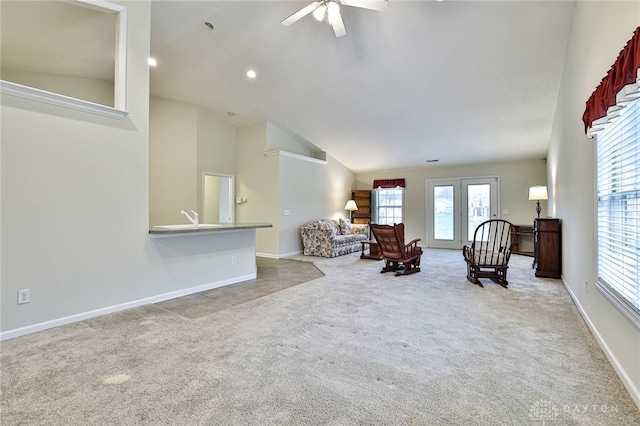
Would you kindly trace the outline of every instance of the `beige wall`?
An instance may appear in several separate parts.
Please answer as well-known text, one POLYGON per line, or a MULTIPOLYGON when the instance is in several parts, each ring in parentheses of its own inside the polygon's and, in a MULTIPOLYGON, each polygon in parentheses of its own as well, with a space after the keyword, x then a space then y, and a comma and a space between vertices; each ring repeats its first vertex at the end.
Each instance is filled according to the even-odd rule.
POLYGON ((635 28, 640 25, 640 2, 601 2, 579 1, 576 6, 572 29, 556 111, 548 158, 548 174, 553 201, 548 212, 562 219, 563 245, 563 281, 572 294, 606 353, 638 404, 640 406, 640 333, 599 291, 594 285, 596 278, 595 264, 596 260, 595 238, 594 143, 586 138, 581 118, 584 111, 586 101, 614 62, 620 51, 631 37, 635 28))
POLYGON ((208 173, 222 175, 230 175, 234 176, 236 173, 237 153, 236 138, 236 127, 223 121, 207 112, 203 108, 198 108, 197 131, 196 173, 197 189, 197 211, 201 212, 203 204, 203 173, 208 173))
POLYGON ((180 214, 181 209, 198 211, 197 194, 198 183, 196 166, 197 162, 197 122, 198 112, 195 106, 159 98, 152 97, 150 101, 149 178, 149 209, 151 226, 157 225, 187 223, 185 217, 180 214))
POLYGON ((302 249, 299 232, 300 227, 309 221, 321 218, 347 217, 343 207, 349 198, 355 175, 332 157, 327 156, 326 165, 314 161, 315 155, 307 159, 295 158, 285 155, 264 156, 268 144, 273 149, 285 149, 290 152, 299 153, 309 148, 308 142, 299 139, 267 122, 242 127, 238 129, 238 156, 237 195, 247 199, 246 203, 236 206, 236 217, 239 222, 267 222, 272 224, 274 228, 258 230, 257 241, 257 252, 263 256, 280 257, 299 253, 302 249), (289 211, 290 215, 284 216, 285 210, 289 211))
POLYGON ((348 218, 348 213, 344 209, 347 200, 351 198, 351 189, 356 176, 344 166, 332 157, 327 155, 327 164, 321 164, 284 156, 280 157, 279 165, 280 183, 280 236, 279 255, 297 254, 302 251, 302 245, 300 237, 300 227, 310 221, 323 218, 348 218), (284 216, 283 210, 289 210, 290 216, 284 216))
POLYGON ((39 323, 124 302, 140 296, 148 290, 149 283, 141 275, 140 264, 144 262, 146 234, 148 229, 148 70, 150 5, 146 2, 132 2, 128 5, 128 26, 130 33, 127 60, 127 108, 131 114, 120 121, 58 107, 2 95, 2 118, 2 301, 1 326, 4 331, 39 323), (16 306, 17 289, 31 288, 31 304, 16 306))
POLYGON ((0 338, 7 338, 106 313, 189 293, 199 288, 226 284, 255 277, 255 231, 212 236, 158 238, 149 238, 149 83, 150 3, 143 1, 120 2, 127 6, 128 24, 127 80, 126 107, 130 114, 121 121, 2 94, 0 108, 2 149, 1 166, 1 240, 0 338), (31 304, 17 305, 17 292, 21 289, 31 289, 31 304), (238 261, 232 266, 231 255, 238 261))
POLYGON ((220 223, 220 218, 219 203, 220 179, 216 176, 206 175, 204 187, 206 192, 212 194, 208 197, 206 197, 205 207, 202 216, 202 223, 220 223))
POLYGON ((325 160, 325 154, 315 146, 303 138, 286 131, 273 124, 274 123, 267 122, 266 126, 267 132, 267 138, 265 150, 282 150, 302 155, 325 160))
POLYGON ((276 257, 279 250, 279 224, 278 220, 279 196, 278 171, 278 161, 276 157, 268 157, 264 155, 267 137, 267 129, 266 122, 237 128, 237 166, 236 195, 246 199, 245 203, 236 206, 236 221, 247 223, 264 222, 273 224, 272 228, 257 230, 257 236, 256 249, 259 254, 276 257))
MULTIPOLYGON (((372 189, 373 179, 406 178, 405 203, 405 224, 407 234, 414 238, 422 238, 421 244, 426 245, 427 238, 426 221, 426 179, 433 179, 463 177, 461 178, 492 176, 500 176, 500 203, 501 217, 517 225, 531 225, 536 214, 535 209, 535 202, 528 200, 528 188, 533 185, 540 184, 546 184, 546 167, 543 159, 536 160, 501 163, 494 163, 446 167, 440 166, 417 169, 410 169, 383 171, 372 173, 361 173, 356 176, 356 189, 372 189), (509 209, 509 215, 502 214, 503 209, 509 209)), ((541 202, 542 207, 546 210, 546 202, 541 202)))
POLYGON ((48 91, 96 103, 113 107, 114 103, 114 83, 110 81, 48 74, 27 72, 19 72, 3 69, 1 72, 2 79, 7 81, 48 91))
POLYGON ((152 97, 150 101, 150 152, 149 157, 150 179, 150 225, 186 223, 186 219, 179 213, 182 209, 202 212, 203 205, 202 190, 204 172, 216 174, 235 175, 236 169, 236 131, 235 127, 213 116, 197 106, 160 98, 152 97))

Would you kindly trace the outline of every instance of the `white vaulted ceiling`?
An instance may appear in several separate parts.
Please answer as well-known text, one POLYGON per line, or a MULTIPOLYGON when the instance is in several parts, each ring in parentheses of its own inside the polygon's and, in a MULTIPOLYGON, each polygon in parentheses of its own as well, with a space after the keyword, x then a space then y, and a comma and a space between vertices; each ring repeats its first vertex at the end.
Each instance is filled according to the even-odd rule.
POLYGON ((427 167, 426 160, 439 159, 439 165, 540 158, 546 155, 574 6, 574 1, 412 1, 390 0, 388 9, 382 12, 350 7, 341 7, 348 35, 336 39, 329 24, 316 22, 310 14, 288 28, 281 25, 281 21, 311 1, 166 1, 153 0, 152 5, 151 55, 158 60, 158 66, 151 69, 151 95, 197 104, 237 126, 267 120, 304 138, 356 172, 407 167, 427 167), (258 77, 252 80, 246 77, 247 69, 255 69, 258 77), (212 32, 204 27, 205 20, 215 25, 212 32))
POLYGON ((279 23, 309 2, 289 1, 266 1, 200 2, 160 1, 152 4, 152 53, 161 64, 152 70, 151 91, 156 95, 197 104, 225 117, 228 110, 237 114, 230 120, 239 125, 259 119, 272 121, 308 140, 356 172, 380 169, 426 166, 427 159, 439 159, 439 164, 455 164, 545 157, 547 148, 574 6, 574 2, 550 1, 391 1, 385 13, 343 6, 342 11, 348 35, 337 39, 329 25, 317 22, 310 15, 287 28, 279 23), (244 76, 249 68, 255 69, 259 76, 253 81, 244 76), (212 32, 205 29, 202 22, 209 21, 216 27, 212 32))

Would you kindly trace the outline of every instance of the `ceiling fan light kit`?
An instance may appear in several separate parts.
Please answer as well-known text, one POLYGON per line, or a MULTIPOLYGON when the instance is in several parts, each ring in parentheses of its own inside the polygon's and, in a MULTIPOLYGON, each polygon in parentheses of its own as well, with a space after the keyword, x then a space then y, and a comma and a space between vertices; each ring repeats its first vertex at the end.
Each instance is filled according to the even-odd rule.
POLYGON ((316 8, 313 12, 313 14, 314 18, 318 21, 322 21, 324 18, 325 12, 327 8, 325 5, 320 5, 320 6, 316 8))
POLYGON ((325 17, 327 21, 332 27, 336 37, 343 37, 346 33, 346 29, 340 13, 340 5, 355 7, 379 11, 383 11, 387 9, 388 5, 388 0, 323 0, 319 1, 315 1, 296 12, 282 21, 282 26, 289 26, 311 13, 317 21, 324 21, 325 17))

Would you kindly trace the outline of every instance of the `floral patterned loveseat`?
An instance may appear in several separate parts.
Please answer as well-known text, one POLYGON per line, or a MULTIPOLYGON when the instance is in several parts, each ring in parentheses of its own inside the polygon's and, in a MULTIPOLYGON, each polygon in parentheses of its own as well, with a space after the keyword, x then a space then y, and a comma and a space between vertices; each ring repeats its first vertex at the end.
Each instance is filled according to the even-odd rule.
POLYGON ((349 220, 340 218, 339 220, 328 219, 324 219, 313 221, 303 226, 300 231, 303 247, 303 254, 307 255, 327 257, 334 257, 351 253, 362 250, 361 241, 369 241, 369 226, 365 224, 351 224, 349 220))

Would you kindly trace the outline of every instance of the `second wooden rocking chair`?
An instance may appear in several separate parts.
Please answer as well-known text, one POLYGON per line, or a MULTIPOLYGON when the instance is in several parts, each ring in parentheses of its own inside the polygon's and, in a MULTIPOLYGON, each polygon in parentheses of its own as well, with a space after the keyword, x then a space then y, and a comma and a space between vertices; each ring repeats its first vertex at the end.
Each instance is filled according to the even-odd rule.
POLYGON ((381 273, 390 272, 396 272, 395 276, 413 274, 411 273, 420 272, 420 264, 422 249, 416 244, 421 239, 415 239, 407 244, 404 243, 404 224, 400 223, 393 226, 385 225, 371 224, 371 230, 381 250, 383 259, 385 263, 381 273))
POLYGON ((482 287, 484 287, 479 278, 488 278, 506 288, 508 284, 507 277, 508 263, 510 258, 512 247, 512 242, 511 237, 514 232, 514 228, 512 224, 505 220, 492 219, 482 223, 475 229, 473 244, 463 246, 463 255, 467 265, 467 280, 482 287))

